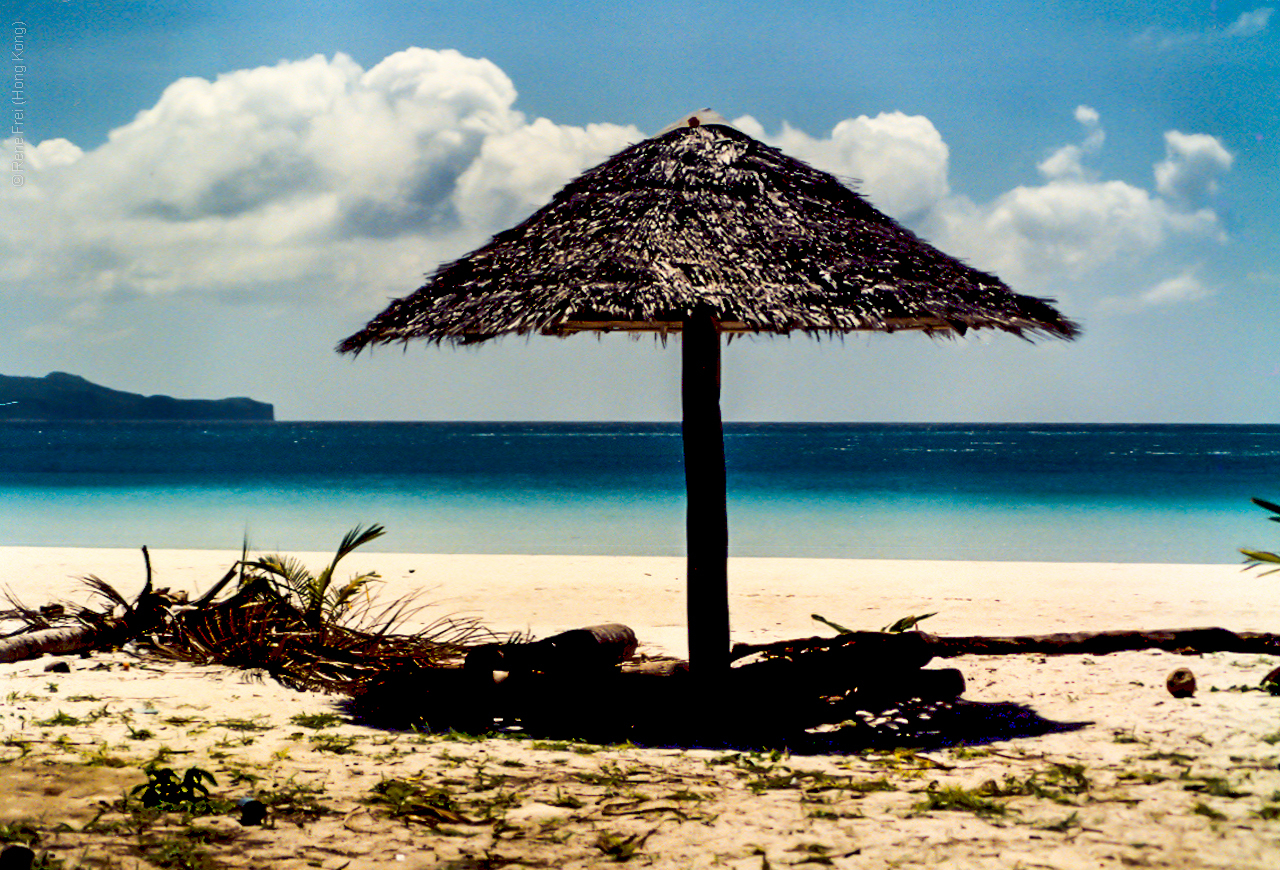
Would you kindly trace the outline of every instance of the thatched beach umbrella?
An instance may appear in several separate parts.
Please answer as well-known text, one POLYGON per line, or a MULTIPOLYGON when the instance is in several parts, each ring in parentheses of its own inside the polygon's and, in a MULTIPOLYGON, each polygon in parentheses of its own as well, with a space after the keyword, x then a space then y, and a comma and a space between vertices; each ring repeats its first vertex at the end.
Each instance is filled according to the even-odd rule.
POLYGON ((338 346, 341 353, 420 337, 435 342, 474 343, 508 333, 564 336, 575 332, 636 331, 682 334, 683 437, 687 488, 688 622, 691 670, 711 676, 727 667, 729 648, 724 448, 719 403, 719 334, 920 330, 940 335, 990 327, 1023 336, 1074 337, 1078 328, 1044 300, 1015 294, 995 276, 964 265, 917 238, 836 179, 699 112, 665 132, 630 147, 573 180, 526 221, 495 236, 487 245, 436 270, 419 290, 397 301, 338 346))

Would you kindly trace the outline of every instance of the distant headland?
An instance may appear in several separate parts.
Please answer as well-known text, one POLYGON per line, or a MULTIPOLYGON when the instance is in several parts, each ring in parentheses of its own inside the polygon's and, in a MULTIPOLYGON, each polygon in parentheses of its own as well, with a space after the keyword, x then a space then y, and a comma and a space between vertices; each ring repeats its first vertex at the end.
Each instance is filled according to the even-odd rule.
POLYGON ((272 421, 274 417, 273 405, 242 397, 211 400, 185 400, 163 395, 146 396, 112 389, 95 384, 79 376, 60 372, 53 372, 42 378, 0 375, 0 420, 227 420, 272 421))

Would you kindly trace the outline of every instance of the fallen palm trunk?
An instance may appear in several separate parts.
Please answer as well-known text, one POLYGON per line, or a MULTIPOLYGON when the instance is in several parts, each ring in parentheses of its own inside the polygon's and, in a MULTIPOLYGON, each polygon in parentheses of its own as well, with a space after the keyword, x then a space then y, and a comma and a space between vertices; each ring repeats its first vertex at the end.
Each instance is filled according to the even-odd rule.
POLYGON ((831 637, 817 637, 755 645, 739 644, 734 646, 733 659, 738 660, 751 656, 770 658, 801 657, 812 652, 837 651, 851 663, 906 662, 970 655, 1050 654, 1055 655, 1101 654, 1152 649, 1192 653, 1225 652, 1280 654, 1280 635, 1257 632, 1236 632, 1216 627, 1059 633, 1013 636, 943 636, 915 631, 898 633, 850 632, 831 637))
POLYGON ((1280 654, 1280 635, 1256 632, 1234 632, 1217 627, 1062 633, 999 637, 972 636, 968 637, 947 637, 923 634, 924 639, 936 656, 1030 654, 1097 654, 1154 649, 1172 652, 1200 653, 1221 652, 1280 654))
POLYGON ((39 657, 45 654, 65 655, 92 649, 99 645, 101 632, 96 625, 73 626, 39 629, 0 640, 0 663, 10 663, 39 657))
POLYGON ((765 644, 735 644, 730 657, 733 662, 753 658, 763 663, 784 661, 803 666, 816 661, 815 656, 821 656, 824 665, 837 662, 847 668, 858 669, 880 666, 891 660, 906 668, 917 669, 928 663, 935 655, 928 642, 929 635, 913 631, 900 633, 848 631, 832 637, 815 637, 778 641, 765 644))

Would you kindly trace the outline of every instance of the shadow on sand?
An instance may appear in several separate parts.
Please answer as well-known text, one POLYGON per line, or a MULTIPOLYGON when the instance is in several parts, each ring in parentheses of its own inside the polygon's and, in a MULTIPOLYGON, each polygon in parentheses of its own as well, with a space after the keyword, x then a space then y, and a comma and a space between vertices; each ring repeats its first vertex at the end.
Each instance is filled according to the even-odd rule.
POLYGON ((542 676, 478 688, 461 670, 386 677, 379 685, 346 703, 347 711, 360 723, 380 728, 513 736, 644 746, 754 750, 785 750, 798 754, 852 753, 866 749, 905 748, 928 749, 959 745, 975 745, 1077 730, 1092 723, 1052 721, 1019 703, 969 701, 958 697, 856 698, 856 693, 812 700, 741 685, 714 692, 678 675, 647 679, 639 675, 613 674, 589 682, 553 680, 542 676))

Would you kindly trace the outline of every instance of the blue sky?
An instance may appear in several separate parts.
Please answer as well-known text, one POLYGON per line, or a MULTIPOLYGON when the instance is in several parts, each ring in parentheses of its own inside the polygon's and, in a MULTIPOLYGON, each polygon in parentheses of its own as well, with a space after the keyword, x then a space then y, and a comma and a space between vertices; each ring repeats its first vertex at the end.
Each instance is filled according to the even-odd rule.
POLYGON ((1275 325, 1280 319, 1280 108, 1280 20, 1265 2, 997 3, 975 11, 941 3, 667 3, 225 3, 213 8, 175 3, 19 3, 6 37, 22 44, 0 71, 27 101, 9 106, 0 248, 0 373, 33 375, 64 369, 121 389, 196 397, 251 394, 288 419, 678 419, 678 348, 623 338, 509 339, 464 350, 416 347, 344 360, 331 347, 443 260, 462 254, 531 212, 573 175, 693 109, 709 105, 751 133, 845 179, 937 246, 999 274, 1020 292, 1052 297, 1087 330, 1078 343, 1032 345, 1001 335, 938 342, 911 335, 743 340, 725 349, 724 410, 730 420, 851 420, 1279 422, 1275 325))

